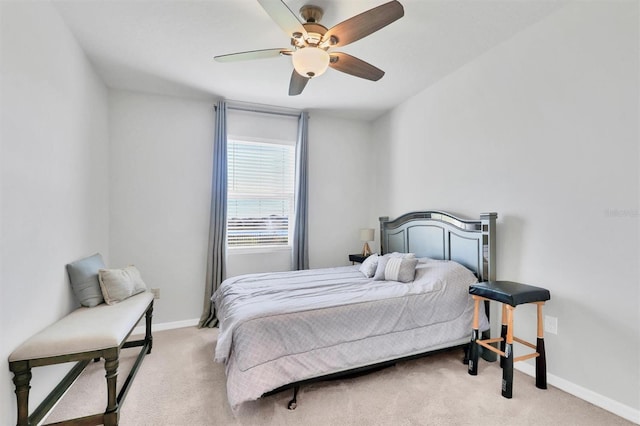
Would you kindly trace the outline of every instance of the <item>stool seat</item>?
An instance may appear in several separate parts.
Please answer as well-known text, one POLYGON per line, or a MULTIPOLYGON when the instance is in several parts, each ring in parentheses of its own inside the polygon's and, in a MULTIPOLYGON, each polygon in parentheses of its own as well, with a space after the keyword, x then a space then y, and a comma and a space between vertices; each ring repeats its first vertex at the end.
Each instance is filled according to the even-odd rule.
POLYGON ((508 281, 489 281, 487 282, 481 282, 474 284, 469 287, 469 294, 478 296, 510 305, 514 307, 521 304, 546 301, 551 299, 549 290, 539 287, 508 281))

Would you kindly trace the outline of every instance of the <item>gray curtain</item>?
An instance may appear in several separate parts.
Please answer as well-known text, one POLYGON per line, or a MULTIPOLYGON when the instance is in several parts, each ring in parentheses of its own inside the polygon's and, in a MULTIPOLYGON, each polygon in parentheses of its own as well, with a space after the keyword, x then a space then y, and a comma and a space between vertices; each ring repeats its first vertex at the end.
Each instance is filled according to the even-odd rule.
POLYGON ((294 270, 301 270, 309 268, 308 244, 308 143, 308 112, 302 112, 299 117, 298 130, 298 135, 296 147, 296 175, 294 219, 293 246, 292 255, 293 257, 292 266, 294 270))
POLYGON ((216 113, 213 162, 211 210, 205 291, 203 312, 198 327, 213 327, 218 324, 215 314, 215 308, 211 299, 212 295, 219 287, 225 277, 227 200, 227 105, 225 101, 218 101, 216 108, 216 113))

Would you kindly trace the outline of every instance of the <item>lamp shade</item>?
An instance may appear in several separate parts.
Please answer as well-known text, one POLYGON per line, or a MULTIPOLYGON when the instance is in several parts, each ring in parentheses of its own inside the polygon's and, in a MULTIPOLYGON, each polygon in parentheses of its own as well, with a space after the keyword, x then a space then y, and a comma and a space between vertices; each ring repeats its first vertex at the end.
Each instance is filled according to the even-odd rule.
POLYGON ((319 76, 327 70, 330 58, 328 53, 324 50, 317 47, 306 47, 295 50, 292 55, 292 62, 296 72, 302 76, 310 78, 319 76))
POLYGON ((360 240, 364 242, 373 241, 374 239, 374 229, 372 228, 369 228, 365 229, 360 229, 360 240))

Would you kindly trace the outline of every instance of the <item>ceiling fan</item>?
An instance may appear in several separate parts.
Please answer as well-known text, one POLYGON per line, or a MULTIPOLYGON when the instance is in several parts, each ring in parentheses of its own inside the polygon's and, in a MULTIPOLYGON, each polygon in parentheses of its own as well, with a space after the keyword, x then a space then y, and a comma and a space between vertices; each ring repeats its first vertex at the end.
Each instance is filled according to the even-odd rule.
POLYGON ((291 47, 256 50, 215 56, 214 59, 219 62, 227 62, 277 57, 282 55, 291 56, 294 69, 290 80, 289 95, 299 95, 303 91, 309 80, 324 73, 328 67, 361 78, 376 81, 383 77, 384 71, 362 60, 342 52, 335 52, 330 49, 341 47, 365 37, 386 26, 404 16, 404 7, 397 1, 391 1, 357 15, 340 23, 329 29, 319 23, 324 11, 319 7, 312 5, 305 5, 299 11, 305 22, 301 22, 282 0, 257 0, 270 16, 291 38, 291 47))

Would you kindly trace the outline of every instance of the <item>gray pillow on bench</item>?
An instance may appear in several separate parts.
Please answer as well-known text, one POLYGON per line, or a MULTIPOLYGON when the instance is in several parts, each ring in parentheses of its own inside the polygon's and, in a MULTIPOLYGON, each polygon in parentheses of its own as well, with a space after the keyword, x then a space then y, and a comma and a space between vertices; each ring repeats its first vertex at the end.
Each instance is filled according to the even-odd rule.
POLYGON ((67 270, 73 291, 76 297, 83 307, 93 307, 105 302, 102 294, 98 277, 98 270, 106 267, 102 257, 99 253, 93 255, 79 260, 66 265, 67 270))
POLYGON ((98 276, 100 286, 104 300, 109 306, 122 301, 134 295, 147 290, 146 285, 142 279, 141 274, 135 266, 131 265, 125 268, 119 269, 99 269, 98 276))

